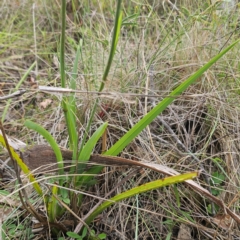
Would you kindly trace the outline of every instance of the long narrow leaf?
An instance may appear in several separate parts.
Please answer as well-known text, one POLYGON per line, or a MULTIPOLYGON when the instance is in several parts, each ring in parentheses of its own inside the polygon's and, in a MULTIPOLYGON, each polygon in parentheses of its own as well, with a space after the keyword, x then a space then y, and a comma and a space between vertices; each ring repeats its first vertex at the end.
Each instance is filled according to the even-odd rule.
POLYGON ((78 134, 77 136, 76 125, 76 118, 75 113, 76 115, 75 104, 75 100, 71 98, 65 97, 63 97, 62 103, 62 107, 64 114, 68 132, 70 147, 71 150, 73 150, 73 158, 77 159, 76 158, 77 152, 78 134))
MULTIPOLYGON (((120 139, 105 153, 103 154, 106 155, 115 156, 119 154, 137 135, 149 124, 164 110, 165 110, 167 106, 173 102, 175 98, 185 90, 186 90, 188 86, 195 82, 200 76, 218 60, 225 54, 240 41, 239 39, 216 56, 214 57, 194 74, 185 81, 179 86, 167 97, 162 101, 147 114, 136 124, 120 139)), ((103 167, 99 166, 94 166, 85 173, 90 174, 97 174, 101 171, 103 167)), ((89 182, 90 178, 90 176, 88 180, 89 182)))
MULTIPOLYGON (((70 148, 71 150, 72 148, 74 157, 76 157, 77 153, 77 139, 78 139, 76 130, 76 126, 75 121, 76 123, 75 113, 76 115, 75 106, 75 101, 71 101, 73 100, 66 97, 64 97, 62 101, 62 106, 64 113, 67 126, 70 144, 70 148)), ((65 62, 65 39, 66 19, 66 0, 62 0, 61 13, 62 22, 61 31, 60 53, 60 67, 61 83, 61 87, 64 88, 66 87, 66 83, 65 62)))
POLYGON ((102 91, 104 87, 104 83, 106 80, 112 63, 113 57, 115 53, 117 44, 118 42, 121 26, 122 20, 121 3, 123 1, 119 0, 118 0, 116 12, 115 18, 115 22, 113 34, 113 38, 112 39, 110 52, 108 60, 103 76, 103 80, 101 85, 99 91, 102 91))
MULTIPOLYGON (((92 151, 100 137, 102 136, 107 127, 108 123, 104 123, 97 129, 85 145, 82 150, 78 158, 78 174, 83 172, 84 171, 84 167, 85 165, 83 163, 87 162, 90 158, 92 151)), ((79 174, 77 178, 77 182, 82 183, 80 182, 85 182, 85 179, 89 177, 88 176, 80 175, 79 174)))
POLYGON ((82 40, 81 38, 77 47, 77 50, 76 55, 74 61, 73 69, 72 70, 70 84, 70 88, 75 90, 76 88, 76 82, 78 71, 78 67, 79 59, 81 54, 83 41, 82 40))
POLYGON ((24 125, 30 129, 34 130, 43 136, 48 142, 52 148, 56 156, 57 161, 58 163, 59 173, 61 176, 64 172, 63 170, 64 168, 62 155, 60 149, 58 145, 55 141, 53 137, 52 137, 50 133, 41 126, 29 120, 26 120, 24 124, 24 125))
MULTIPOLYGON (((75 93, 71 93, 69 97, 67 98, 62 99, 69 102, 67 103, 62 103, 65 109, 66 109, 65 114, 66 119, 67 123, 67 127, 70 140, 70 147, 73 151, 73 154, 72 159, 77 159, 77 151, 78 139, 78 135, 76 129, 77 128, 76 123, 76 111, 77 113, 76 106, 76 98, 75 93)), ((79 45, 78 45, 76 54, 72 71, 70 82, 70 88, 74 90, 76 90, 76 81, 78 73, 78 66, 82 45, 82 40, 80 40, 79 45)))
POLYGON ((103 134, 106 129, 108 125, 107 121, 106 123, 103 123, 94 133, 87 142, 83 148, 82 152, 80 153, 78 158, 79 162, 84 162, 88 160, 89 160, 91 154, 97 142, 103 134))
POLYGON ((66 75, 65 72, 65 38, 66 20, 66 0, 62 0, 61 13, 62 23, 61 30, 61 34, 60 51, 60 68, 61 82, 61 86, 63 89, 66 85, 65 78, 66 75))
MULTIPOLYGON (((118 40, 120 32, 122 19, 121 6, 121 0, 118 0, 117 5, 116 13, 115 18, 115 22, 111 47, 108 60, 102 79, 102 81, 99 88, 99 92, 101 92, 104 88, 105 81, 107 80, 107 77, 112 63, 113 57, 115 53, 116 47, 118 40)), ((87 135, 91 126, 93 118, 95 114, 99 99, 96 99, 96 100, 91 111, 89 120, 88 121, 85 133, 82 140, 79 152, 81 152, 82 149, 86 141, 87 137, 87 135)))
POLYGON ((104 210, 115 203, 123 200, 136 195, 142 193, 152 190, 162 187, 177 183, 179 183, 197 177, 198 173, 199 172, 194 172, 190 173, 187 173, 158 180, 147 183, 140 186, 136 187, 117 195, 110 199, 104 202, 87 218, 85 222, 89 225, 94 219, 97 216, 104 210))
POLYGON ((58 188, 55 184, 52 188, 52 194, 51 199, 48 204, 47 209, 48 207, 48 214, 50 222, 54 222, 56 220, 57 208, 57 203, 58 205, 57 199, 53 196, 58 194, 58 188))
POLYGON ((117 141, 117 143, 110 148, 105 154, 106 155, 116 156, 118 154, 148 125, 164 110, 166 109, 168 105, 172 103, 177 96, 178 96, 184 91, 192 84, 206 71, 218 60, 240 41, 238 40, 231 45, 225 49, 220 53, 214 57, 206 64, 190 77, 181 84, 175 90, 171 92, 169 96, 165 98, 155 107, 148 113, 124 135, 121 139, 117 141))
MULTIPOLYGON (((76 157, 77 153, 77 139, 78 139, 76 131, 76 120, 75 113, 76 115, 75 103, 75 99, 73 98, 64 97, 62 101, 62 106, 67 126, 68 133, 69 137, 70 147, 71 150, 72 148, 74 157, 76 157)), ((65 39, 66 19, 66 0, 62 0, 61 13, 62 22, 61 31, 60 52, 60 67, 61 83, 61 87, 64 88, 66 87, 66 83, 65 62, 65 39)))

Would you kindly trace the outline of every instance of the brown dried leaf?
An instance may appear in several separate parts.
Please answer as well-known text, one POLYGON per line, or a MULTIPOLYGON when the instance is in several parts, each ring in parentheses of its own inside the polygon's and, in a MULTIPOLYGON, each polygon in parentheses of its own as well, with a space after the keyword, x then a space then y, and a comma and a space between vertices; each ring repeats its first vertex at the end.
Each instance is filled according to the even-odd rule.
POLYGON ((226 214, 218 214, 213 218, 212 219, 213 223, 215 224, 219 227, 225 230, 228 230, 230 228, 232 219, 230 215, 226 214))
POLYGON ((46 99, 40 103, 40 107, 44 109, 46 109, 52 102, 52 100, 50 99, 46 99))

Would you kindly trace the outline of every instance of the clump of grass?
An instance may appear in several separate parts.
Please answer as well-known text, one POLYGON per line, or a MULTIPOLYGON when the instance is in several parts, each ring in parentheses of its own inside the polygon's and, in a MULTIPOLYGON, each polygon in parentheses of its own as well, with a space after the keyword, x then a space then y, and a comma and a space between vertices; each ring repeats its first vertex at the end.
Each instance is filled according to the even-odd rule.
MULTIPOLYGON (((107 146, 111 146, 127 131, 150 109, 161 99, 168 94, 229 43, 238 38, 236 31, 237 23, 236 13, 217 15, 217 6, 195 1, 183 1, 177 10, 167 5, 168 12, 162 10, 159 4, 142 1, 140 5, 130 2, 124 4, 124 12, 125 22, 120 40, 106 86, 106 91, 156 94, 155 98, 149 97, 147 101, 131 97, 126 99, 124 95, 114 100, 105 95, 98 103, 99 112, 104 111, 103 119, 96 115, 89 133, 94 132, 98 124, 105 120, 109 122, 107 146), (231 20, 226 25, 226 16, 231 20)), ((238 101, 239 55, 236 47, 220 60, 180 97, 158 118, 127 147, 122 154, 124 156, 160 162, 173 167, 179 171, 196 170, 202 164, 211 178, 211 186, 221 200, 233 209, 239 212, 239 201, 234 197, 238 192, 239 179, 237 172, 239 161, 238 157, 239 145, 238 117, 239 113, 238 101), (199 161, 192 159, 192 153, 199 161), (186 149, 178 145, 180 141, 186 149), (216 171, 220 180, 216 181, 216 171)), ((195 238, 212 237, 212 232, 219 237, 224 237, 224 228, 216 228, 214 210, 208 201, 193 193, 190 189, 183 187, 170 187, 127 200, 125 205, 117 205, 104 214, 100 225, 95 224, 99 232, 106 232, 108 236, 113 235, 116 239, 125 237, 132 240, 137 227, 139 238, 150 236, 154 239, 176 237, 182 223, 191 226, 191 231, 195 238), (104 219, 114 219, 116 223, 111 222, 104 219), (211 221, 206 225, 206 220, 210 217, 211 221), (120 219, 129 219, 125 223, 120 219)), ((74 16, 73 20, 67 17, 67 50, 66 57, 67 75, 71 73, 75 51, 80 37, 84 38, 77 84, 84 90, 97 90, 100 84, 99 79, 106 63, 112 28, 113 5, 96 2, 78 4, 78 1, 73 1, 81 13, 81 16, 74 16)), ((23 74, 35 58, 34 37, 25 34, 32 28, 30 5, 20 5, 18 12, 9 7, 8 19, 3 23, 13 24, 12 32, 5 28, 5 36, 0 41, 9 42, 4 54, 12 53, 11 57, 3 58, 0 68, 4 78, 11 79, 14 84, 18 81, 18 74, 23 74), (23 7, 27 14, 19 14, 23 7), (16 70, 15 66, 21 68, 16 70)), ((52 3, 53 9, 46 2, 42 1, 36 9, 36 20, 42 27, 36 29, 38 41, 37 56, 39 69, 37 81, 43 85, 59 85, 58 67, 52 62, 58 55, 60 32, 58 13, 60 7, 52 3)), ((36 121, 50 130, 62 146, 67 144, 62 139, 67 133, 63 130, 56 130, 63 121, 58 107, 54 112, 49 105, 50 110, 40 111, 36 121)), ((77 117, 82 119, 77 124, 85 126, 90 117, 90 111, 93 100, 87 101, 85 96, 76 97, 79 112, 77 117)), ((124 175, 121 169, 117 172, 109 172, 103 179, 105 189, 111 189, 124 175), (107 181, 112 173, 111 182, 107 181)), ((12 118, 12 122, 8 121, 9 127, 8 133, 16 136, 15 130, 27 132, 20 127, 25 117, 23 113, 12 118)), ((146 172, 137 174, 118 191, 122 191, 128 185, 148 179, 154 180, 161 177, 152 173, 146 172)), ((37 135, 29 130, 27 135, 21 140, 37 142, 44 141, 37 135)), ((38 110, 38 105, 47 95, 34 96, 35 108, 32 113, 34 119, 38 110)), ((13 101, 9 114, 30 103, 26 102, 13 101)), ((104 188, 99 187, 94 190, 99 193, 99 197, 105 197, 104 188)), ((230 229, 237 234, 237 226, 233 224, 230 229)), ((84 128, 80 128, 78 136, 83 136, 84 128)), ((222 214, 219 209, 215 206, 215 213, 222 214)), ((26 80, 24 87, 31 88, 26 80)), ((202 178, 202 185, 206 184, 202 178)))

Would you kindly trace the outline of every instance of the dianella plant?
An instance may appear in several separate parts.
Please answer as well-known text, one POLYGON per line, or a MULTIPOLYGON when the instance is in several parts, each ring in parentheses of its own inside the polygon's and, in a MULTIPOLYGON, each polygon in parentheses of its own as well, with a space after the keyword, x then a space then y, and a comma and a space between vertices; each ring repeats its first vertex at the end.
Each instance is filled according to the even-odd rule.
MULTIPOLYGON (((61 217, 67 212, 74 215, 75 209, 80 210, 85 196, 81 190, 85 190, 93 184, 99 184, 93 179, 97 174, 101 173, 103 166, 96 165, 85 168, 97 143, 107 129, 108 123, 106 122, 99 126, 97 130, 89 137, 90 130, 96 111, 99 100, 100 99, 96 98, 91 109, 90 117, 85 127, 85 132, 80 143, 77 128, 77 117, 76 96, 73 90, 68 96, 62 96, 61 105, 65 118, 69 141, 68 145, 70 150, 72 150, 72 160, 70 173, 66 176, 64 172, 64 165, 61 150, 55 140, 48 131, 41 126, 29 120, 26 119, 25 126, 41 134, 47 141, 55 153, 58 165, 58 175, 50 177, 55 180, 51 182, 51 194, 45 195, 44 191, 34 176, 15 151, 11 148, 12 155, 19 166, 28 177, 38 195, 43 198, 47 213, 50 228, 53 234, 58 235, 62 230, 56 227, 56 225, 61 217)), ((160 114, 180 95, 192 84, 219 59, 238 43, 238 41, 233 43, 214 57, 179 85, 166 97, 153 108, 141 119, 112 146, 102 154, 106 156, 117 156, 160 114)), ((197 176, 198 172, 192 172, 165 178, 147 183, 128 190, 111 198, 104 201, 94 209, 85 217, 84 222, 75 229, 75 234, 86 234, 86 229, 91 236, 91 229, 88 227, 97 216, 105 209, 118 202, 141 193, 172 184, 179 183, 197 176)), ((66 77, 65 54, 66 24, 66 0, 61 0, 61 20, 62 22, 60 50, 60 65, 61 85, 62 89, 68 87, 76 91, 77 85, 78 66, 80 59, 81 52, 84 47, 82 39, 79 42, 70 76, 66 77)), ((117 47, 123 21, 123 15, 121 9, 122 2, 119 0, 116 3, 116 9, 114 25, 108 59, 99 86, 98 92, 103 91, 114 57, 117 47)), ((6 146, 3 136, 1 134, 1 142, 6 146)))

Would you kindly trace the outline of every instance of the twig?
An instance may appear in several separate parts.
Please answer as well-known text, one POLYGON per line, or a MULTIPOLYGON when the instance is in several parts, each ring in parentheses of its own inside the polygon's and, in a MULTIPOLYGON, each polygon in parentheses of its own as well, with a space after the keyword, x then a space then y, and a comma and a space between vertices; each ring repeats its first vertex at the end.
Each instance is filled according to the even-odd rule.
POLYGON ((0 96, 0 101, 12 98, 17 97, 24 94, 27 90, 19 90, 11 94, 1 97, 0 96))
MULTIPOLYGON (((38 88, 33 90, 36 92, 40 92, 61 94, 74 93, 86 94, 99 95, 97 96, 106 98, 106 95, 108 98, 125 97, 133 97, 152 98, 161 98, 165 97, 178 98, 182 98, 180 97, 187 98, 194 98, 204 96, 206 96, 206 94, 194 94, 182 96, 171 96, 155 94, 153 95, 141 94, 133 93, 129 93, 109 92, 104 92, 92 91, 76 90, 65 88, 58 87, 38 86, 38 88)), ((34 91, 31 89, 23 89, 15 92, 11 94, 0 97, 0 101, 20 96, 27 92, 32 92, 34 91)))

